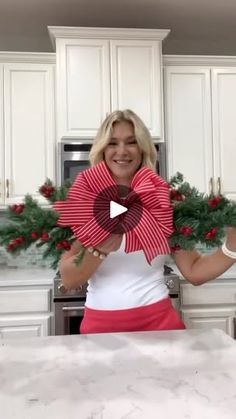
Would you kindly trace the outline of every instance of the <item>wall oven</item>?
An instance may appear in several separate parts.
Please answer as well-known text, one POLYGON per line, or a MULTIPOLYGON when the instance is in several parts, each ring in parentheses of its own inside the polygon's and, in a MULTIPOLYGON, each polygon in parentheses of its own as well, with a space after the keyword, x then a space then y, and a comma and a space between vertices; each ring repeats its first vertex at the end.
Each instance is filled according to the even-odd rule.
MULTIPOLYGON (((82 171, 89 167, 89 153, 92 145, 93 139, 86 139, 86 140, 66 138, 64 137, 58 145, 58 184, 63 184, 67 180, 74 181, 75 177, 82 171)), ((162 178, 167 179, 166 160, 166 154, 165 143, 154 143, 158 154, 158 161, 156 167, 156 171, 162 178)))
POLYGON ((84 312, 84 308, 86 297, 86 293, 87 285, 79 288, 80 289, 67 290, 62 283, 58 275, 54 280, 53 301, 54 321, 54 325, 53 330, 55 335, 62 335, 79 334, 80 325, 83 318, 84 312))

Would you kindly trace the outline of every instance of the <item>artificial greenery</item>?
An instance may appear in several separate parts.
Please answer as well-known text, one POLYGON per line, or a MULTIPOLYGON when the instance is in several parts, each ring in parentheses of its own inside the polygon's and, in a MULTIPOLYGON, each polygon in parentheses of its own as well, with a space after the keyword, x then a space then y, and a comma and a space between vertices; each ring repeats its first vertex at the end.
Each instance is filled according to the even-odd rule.
MULTIPOLYGON (((184 182, 182 174, 178 173, 169 181, 170 193, 170 198, 173 206, 174 216, 174 231, 168 241, 173 252, 179 249, 191 250, 198 244, 204 245, 211 248, 220 245, 224 238, 226 226, 232 226, 236 227, 236 203, 227 199, 222 194, 217 196, 200 193, 195 187, 191 187, 188 182, 184 182)), ((40 206, 30 195, 26 195, 23 203, 9 206, 7 211, 8 223, 0 228, 0 246, 4 246, 8 252, 15 254, 25 250, 31 246, 42 247, 42 258, 50 258, 52 268, 57 269, 60 258, 62 254, 65 250, 69 250, 75 239, 72 230, 68 227, 64 228, 57 225, 59 214, 52 209, 40 206)), ((61 187, 56 188, 48 178, 46 181, 39 189, 40 194, 46 198, 51 205, 56 201, 66 199, 71 183, 67 182, 61 187)), ((81 263, 85 250, 83 246, 77 260, 77 264, 81 263)))

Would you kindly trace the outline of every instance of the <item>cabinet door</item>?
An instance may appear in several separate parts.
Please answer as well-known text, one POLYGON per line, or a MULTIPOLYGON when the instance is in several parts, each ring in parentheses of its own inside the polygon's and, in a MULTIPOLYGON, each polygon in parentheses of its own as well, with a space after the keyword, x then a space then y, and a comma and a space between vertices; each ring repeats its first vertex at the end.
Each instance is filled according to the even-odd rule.
POLYGON ((10 204, 14 202, 20 202, 26 193, 30 193, 41 202, 45 202, 43 198, 37 193, 39 186, 45 181, 47 177, 54 181, 55 179, 55 172, 54 165, 55 159, 54 102, 54 80, 53 73, 54 69, 52 65, 45 64, 11 63, 4 65, 4 86, 5 142, 5 203, 10 204))
POLYGON ((38 315, 18 316, 14 316, 8 317, 0 316, 0 339, 19 338, 28 338, 42 336, 46 336, 50 335, 51 315, 49 314, 42 315, 38 315))
POLYGON ((236 309, 234 308, 221 307, 217 308, 191 308, 181 310, 181 317, 187 328, 198 329, 208 329, 217 328, 222 330, 229 335, 234 338, 236 338, 235 333, 235 323, 236 309))
POLYGON ((182 173, 187 181, 198 188, 202 192, 209 192, 211 188, 213 172, 212 149, 211 105, 210 76, 210 70, 205 68, 201 68, 189 66, 171 66, 165 69, 166 123, 166 133, 168 156, 168 176, 170 177, 178 171, 182 173))
POLYGON ((58 137, 58 141, 63 136, 67 136, 94 137, 102 121, 110 110, 110 104, 109 41, 105 40, 89 39, 57 39, 57 55, 58 59, 57 64, 57 85, 58 137))
POLYGON ((112 110, 118 110, 130 109, 137 113, 145 123, 150 131, 153 137, 163 138, 162 129, 162 88, 161 65, 161 44, 159 41, 139 40, 111 40, 111 80, 112 102, 112 110))
POLYGON ((214 158, 214 175, 216 186, 216 193, 222 192, 230 199, 236 200, 236 184, 235 180, 236 176, 235 162, 236 150, 236 132, 235 128, 236 114, 236 67, 230 68, 212 69, 212 94, 213 116, 213 136, 214 158))
POLYGON ((0 207, 4 202, 4 141, 4 126, 3 101, 3 94, 4 90, 3 79, 3 64, 0 64, 0 207))

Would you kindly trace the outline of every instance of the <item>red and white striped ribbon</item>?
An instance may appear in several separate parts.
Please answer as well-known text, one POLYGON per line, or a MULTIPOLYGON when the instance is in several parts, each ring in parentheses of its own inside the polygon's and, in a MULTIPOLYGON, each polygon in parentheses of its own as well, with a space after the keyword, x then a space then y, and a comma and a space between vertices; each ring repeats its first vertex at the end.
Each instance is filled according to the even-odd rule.
MULTIPOLYGON (((66 227, 70 226, 74 234, 81 242, 85 247, 90 246, 95 247, 109 236, 112 229, 118 221, 116 218, 111 219, 103 212, 94 216, 94 204, 98 195, 104 190, 104 200, 112 201, 116 201, 115 190, 116 192, 115 183, 105 163, 101 162, 95 166, 86 170, 79 174, 69 191, 66 201, 58 201, 54 203, 53 207, 60 215, 57 224, 66 227), (98 217, 106 217, 108 226, 105 231, 98 222, 98 217)), ((126 240, 125 253, 143 250, 149 264, 156 255, 171 253, 167 239, 173 233, 173 209, 170 202, 169 195, 169 186, 164 180, 153 171, 146 167, 142 167, 134 176, 131 185, 131 191, 126 200, 132 199, 132 190, 136 193, 141 201, 142 205, 142 213, 141 217, 133 229, 125 233, 126 240)), ((123 223, 129 223, 131 216, 133 221, 138 214, 138 210, 135 209, 135 199, 132 211, 128 211, 123 223)))

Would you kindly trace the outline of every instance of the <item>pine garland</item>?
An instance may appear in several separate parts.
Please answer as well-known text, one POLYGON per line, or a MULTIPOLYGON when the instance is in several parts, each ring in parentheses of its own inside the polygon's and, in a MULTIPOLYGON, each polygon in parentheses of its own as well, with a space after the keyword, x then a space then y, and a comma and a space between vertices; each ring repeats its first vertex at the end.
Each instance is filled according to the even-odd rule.
MULTIPOLYGON (((191 187, 188 182, 184 182, 182 174, 178 173, 169 181, 170 192, 170 196, 174 211, 174 231, 169 240, 170 245, 173 252, 179 249, 190 250, 194 249, 198 243, 209 248, 215 247, 221 245, 225 235, 225 227, 230 226, 236 227, 236 203, 227 199, 222 195, 207 195, 199 192, 195 187, 191 187)), ((63 252, 70 249, 72 243, 76 240, 71 229, 57 226, 57 221, 60 215, 52 209, 39 206, 38 202, 27 194, 22 204, 15 204, 7 208, 7 216, 10 222, 0 228, 0 246, 4 246, 9 253, 16 254, 25 250, 34 245, 43 249, 42 259, 50 258, 52 268, 57 269, 60 258, 63 252)), ((56 188, 48 178, 45 183, 39 188, 39 193, 47 199, 51 205, 56 201, 66 199, 71 183, 67 181, 62 187, 56 188)), ((78 257, 76 263, 81 263, 85 250, 83 246, 78 257)))

